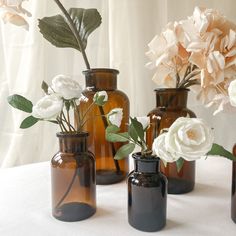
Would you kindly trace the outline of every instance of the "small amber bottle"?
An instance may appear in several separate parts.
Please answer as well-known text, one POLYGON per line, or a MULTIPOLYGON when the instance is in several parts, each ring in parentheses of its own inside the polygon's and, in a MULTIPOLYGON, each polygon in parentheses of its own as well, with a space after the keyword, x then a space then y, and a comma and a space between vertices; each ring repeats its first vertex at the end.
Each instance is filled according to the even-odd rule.
POLYGON ((87 218, 94 214, 96 210, 96 193, 95 170, 95 162, 94 155, 88 151, 87 146, 88 133, 79 133, 75 134, 57 133, 57 137, 59 138, 59 152, 51 159, 51 174, 52 196, 52 215, 59 220, 64 221, 79 221, 87 218))

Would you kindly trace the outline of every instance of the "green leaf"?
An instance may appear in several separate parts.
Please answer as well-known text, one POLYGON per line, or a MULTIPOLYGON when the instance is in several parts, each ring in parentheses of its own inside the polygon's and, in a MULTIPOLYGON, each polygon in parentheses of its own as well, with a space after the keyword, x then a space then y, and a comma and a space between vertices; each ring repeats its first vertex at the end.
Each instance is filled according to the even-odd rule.
MULTIPOLYGON (((45 17, 39 20, 39 27, 40 31, 43 35, 44 38, 57 47, 63 47, 61 48, 67 47, 74 48, 81 51, 77 41, 68 24, 66 19, 61 15, 56 15, 51 17, 45 17)), ((71 17, 76 28, 80 36, 84 50, 86 48, 88 36, 101 24, 101 17, 99 13, 96 9, 71 8, 67 11, 71 17)))
POLYGON ((28 116, 30 117, 25 118, 22 122, 20 126, 21 129, 25 129, 30 127, 37 123, 39 120, 39 119, 32 116, 28 116))
POLYGON ((46 94, 48 94, 48 90, 49 86, 48 85, 44 80, 41 85, 41 87, 45 93, 46 94))
POLYGON ((131 143, 129 143, 122 146, 122 147, 117 150, 119 151, 117 151, 115 156, 114 159, 118 160, 122 159, 132 153, 135 147, 135 144, 131 143))
POLYGON ((105 97, 106 96, 101 95, 103 96, 99 96, 97 94, 94 98, 94 101, 96 105, 101 106, 105 105, 106 101, 104 101, 105 97))
POLYGON ((207 154, 208 155, 218 155, 226 158, 230 160, 236 161, 236 157, 230 152, 225 149, 223 149, 225 148, 217 144, 213 143, 213 145, 211 149, 207 154))
POLYGON ((130 127, 131 126, 133 126, 134 132, 136 132, 136 136, 137 134, 138 136, 141 140, 141 141, 145 142, 144 137, 144 132, 143 127, 141 123, 137 121, 138 120, 134 118, 134 119, 130 117, 131 123, 130 127))
POLYGON ((138 140, 138 135, 135 128, 134 128, 133 124, 130 124, 128 131, 130 136, 134 141, 135 142, 139 141, 138 140))
POLYGON ((177 172, 180 172, 184 164, 185 160, 183 158, 179 158, 176 162, 177 172))
POLYGON ((106 133, 116 133, 120 131, 120 128, 118 126, 114 125, 109 125, 106 129, 106 133))
POLYGON ((125 142, 129 141, 129 134, 126 132, 122 133, 106 133, 106 140, 110 142, 125 142))
POLYGON ((20 95, 16 94, 12 95, 7 98, 8 102, 11 106, 15 108, 23 111, 28 113, 32 113, 32 109, 33 105, 31 101, 30 101, 24 97, 20 95))

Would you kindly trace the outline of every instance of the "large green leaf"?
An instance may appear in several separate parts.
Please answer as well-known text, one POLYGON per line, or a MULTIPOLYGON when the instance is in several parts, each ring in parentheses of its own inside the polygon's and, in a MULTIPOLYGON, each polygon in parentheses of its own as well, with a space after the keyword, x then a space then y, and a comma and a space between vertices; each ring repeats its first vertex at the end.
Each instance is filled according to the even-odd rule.
POLYGON ((208 155, 218 155, 226 158, 230 160, 236 161, 236 157, 230 152, 225 149, 221 146, 217 144, 214 143, 211 149, 207 154, 208 155))
POLYGON ((20 95, 16 94, 12 95, 7 98, 8 102, 11 106, 15 108, 23 111, 28 113, 32 113, 32 109, 33 105, 31 101, 30 101, 24 97, 20 95))
POLYGON ((28 116, 30 117, 25 118, 22 122, 20 126, 20 128, 24 129, 28 128, 32 126, 40 120, 32 116, 28 116))
POLYGON ((133 132, 135 132, 137 136, 141 139, 141 141, 145 142, 144 137, 144 133, 146 132, 144 132, 142 124, 139 122, 138 122, 136 118, 130 118, 131 122, 130 126, 133 130, 133 132))
POLYGON ((135 144, 131 143, 129 143, 122 146, 122 147, 117 150, 119 151, 117 151, 115 156, 114 159, 118 160, 122 159, 132 153, 135 147, 135 144))
MULTIPOLYGON (((56 15, 51 17, 45 17, 39 20, 39 25, 40 31, 43 35, 45 39, 46 39, 56 47, 63 47, 61 48, 67 47, 74 48, 80 51, 80 48, 77 41, 68 24, 66 19, 61 15, 56 15)), ((96 9, 71 8, 67 11, 71 17, 76 28, 79 33, 82 43, 84 49, 86 49, 88 36, 101 24, 101 17, 99 13, 96 9)))
POLYGON ((117 133, 119 134, 113 133, 106 133, 106 140, 110 142, 125 142, 129 141, 129 134, 126 132, 122 133, 117 133))

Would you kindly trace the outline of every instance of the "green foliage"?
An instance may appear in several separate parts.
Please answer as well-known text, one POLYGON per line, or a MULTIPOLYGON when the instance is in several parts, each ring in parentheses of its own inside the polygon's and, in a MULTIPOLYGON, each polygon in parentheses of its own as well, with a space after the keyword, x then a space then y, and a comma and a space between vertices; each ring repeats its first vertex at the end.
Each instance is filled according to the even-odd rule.
POLYGON ((137 140, 137 136, 139 137, 141 141, 145 142, 144 137, 144 133, 146 132, 144 132, 142 124, 139 122, 138 122, 136 118, 132 118, 130 117, 131 122, 130 127, 130 134, 132 134, 132 138, 134 138, 134 140, 137 140))
POLYGON ((48 94, 48 90, 49 86, 48 85, 44 80, 41 85, 42 90, 46 93, 44 94, 48 94))
POLYGON ((236 157, 230 152, 225 149, 223 149, 225 148, 219 145, 214 143, 211 149, 207 154, 208 155, 218 155, 226 158, 230 160, 236 161, 236 157))
MULTIPOLYGON (((39 20, 39 27, 40 31, 43 35, 43 37, 55 46, 63 48, 66 47, 73 48, 81 51, 78 43, 73 33, 70 28, 66 19, 61 15, 56 15, 51 17, 45 17, 39 20)), ((82 42, 83 49, 85 49, 87 45, 87 41, 88 37, 101 23, 101 17, 99 12, 95 9, 70 8, 68 12, 78 32, 82 42)))
POLYGON ((111 125, 106 128, 106 140, 110 142, 125 142, 129 141, 129 134, 127 132, 121 133, 116 133, 120 131, 119 127, 118 127, 115 125, 111 125))
POLYGON ((8 102, 11 106, 15 108, 23 111, 28 113, 32 113, 32 109, 33 105, 31 101, 30 101, 24 97, 20 95, 16 94, 12 95, 7 98, 8 102))
POLYGON ((134 143, 129 143, 122 146, 122 147, 117 150, 119 151, 117 151, 115 156, 114 159, 119 160, 124 158, 125 157, 126 157, 134 151, 135 145, 134 143))
POLYGON ((39 120, 39 119, 32 116, 28 116, 30 117, 25 118, 22 122, 20 126, 21 129, 25 129, 30 127, 37 123, 39 120))
POLYGON ((184 164, 184 159, 183 158, 179 158, 176 162, 177 172, 180 172, 184 164))

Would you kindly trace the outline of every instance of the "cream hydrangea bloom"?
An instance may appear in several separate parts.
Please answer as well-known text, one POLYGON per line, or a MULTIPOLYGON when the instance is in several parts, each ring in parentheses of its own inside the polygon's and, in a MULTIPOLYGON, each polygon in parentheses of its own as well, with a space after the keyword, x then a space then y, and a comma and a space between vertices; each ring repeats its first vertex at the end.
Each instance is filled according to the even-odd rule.
POLYGON ((32 14, 22 7, 22 3, 27 0, 0 0, 0 8, 1 18, 2 18, 4 23, 9 23, 25 28, 27 31, 29 27, 27 20, 26 22, 25 16, 32 16, 30 15, 32 14))

